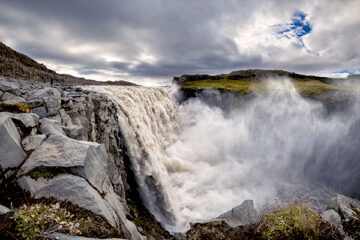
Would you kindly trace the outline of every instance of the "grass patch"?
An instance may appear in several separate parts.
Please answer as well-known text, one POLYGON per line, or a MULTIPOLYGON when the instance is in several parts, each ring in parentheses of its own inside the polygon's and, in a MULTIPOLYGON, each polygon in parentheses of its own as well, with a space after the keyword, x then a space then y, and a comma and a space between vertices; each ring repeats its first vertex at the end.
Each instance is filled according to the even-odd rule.
POLYGON ((0 112, 4 112, 19 113, 30 113, 32 112, 31 107, 23 103, 12 104, 0 103, 0 112))
POLYGON ((36 167, 36 168, 27 173, 26 176, 29 176, 34 179, 43 178, 50 179, 55 177, 60 174, 64 174, 72 172, 68 169, 59 167, 36 167))
POLYGON ((118 237, 119 233, 114 230, 105 220, 99 221, 98 219, 88 216, 76 216, 66 208, 66 204, 61 204, 58 202, 52 204, 37 203, 30 205, 25 204, 19 208, 14 210, 14 214, 12 218, 15 223, 15 230, 16 236, 20 239, 30 240, 35 239, 46 239, 46 236, 52 232, 59 232, 74 235, 95 236, 93 235, 104 237, 118 237))
MULTIPOLYGON (((251 93, 265 93, 270 90, 266 81, 254 81, 249 78, 247 78, 236 80, 235 80, 225 78, 221 79, 205 79, 192 81, 188 81, 181 84, 181 89, 209 89, 213 88, 222 90, 222 89, 240 93, 244 95, 251 93)), ((309 97, 315 97, 320 95, 326 93, 336 90, 347 90, 337 86, 325 83, 317 80, 313 80, 293 79, 293 83, 295 87, 302 96, 309 97)))
POLYGON ((262 233, 264 239, 272 240, 277 239, 332 239, 332 235, 334 235, 334 239, 337 239, 338 232, 327 223, 322 220, 318 213, 308 208, 306 204, 301 203, 299 204, 295 204, 287 208, 277 210, 268 214, 263 215, 261 223, 259 228, 262 233))

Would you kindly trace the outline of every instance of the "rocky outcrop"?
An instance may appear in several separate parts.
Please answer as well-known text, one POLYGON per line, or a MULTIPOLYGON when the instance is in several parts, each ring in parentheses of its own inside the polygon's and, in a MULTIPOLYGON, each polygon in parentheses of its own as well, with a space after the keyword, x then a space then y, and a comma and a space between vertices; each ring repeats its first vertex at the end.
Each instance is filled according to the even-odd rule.
POLYGON ((360 239, 360 231, 359 233, 360 226, 360 201, 342 195, 338 195, 331 199, 326 211, 321 214, 321 217, 326 221, 337 227, 346 239, 360 239))
POLYGON ((16 127, 11 118, 11 114, 1 112, 0 115, 0 157, 1 155, 0 162, 1 170, 5 173, 9 169, 18 167, 22 162, 25 159, 26 155, 22 148, 21 143, 20 144, 21 139, 20 135, 16 127))
POLYGON ((127 177, 123 160, 123 141, 117 119, 116 109, 111 101, 101 94, 69 86, 50 87, 45 84, 14 80, 0 77, 0 104, 13 112, 0 112, 0 162, 2 170, 0 180, 7 178, 12 174, 16 173, 18 183, 21 188, 30 194, 33 199, 54 198, 61 201, 67 201, 103 217, 114 227, 120 230, 122 237, 129 239, 146 239, 139 232, 134 223, 126 218, 130 213, 126 204, 125 191, 128 187, 126 181, 127 177), (21 98, 21 105, 4 103, 15 97, 21 98), (25 105, 26 112, 21 112, 25 105), (29 108, 34 113, 28 113, 29 108))
POLYGON ((225 213, 213 220, 216 221, 225 221, 229 226, 234 227, 246 225, 256 223, 260 221, 260 217, 257 211, 254 207, 253 200, 245 200, 244 202, 225 213))

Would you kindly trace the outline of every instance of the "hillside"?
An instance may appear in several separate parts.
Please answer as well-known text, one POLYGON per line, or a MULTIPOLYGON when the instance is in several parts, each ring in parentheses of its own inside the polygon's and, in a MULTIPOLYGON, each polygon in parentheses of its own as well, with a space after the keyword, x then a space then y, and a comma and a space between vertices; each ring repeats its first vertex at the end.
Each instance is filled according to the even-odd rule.
POLYGON ((294 85, 302 96, 320 99, 329 98, 337 98, 345 92, 352 91, 351 88, 339 85, 342 79, 329 78, 323 77, 302 75, 300 74, 279 70, 260 70, 256 69, 254 70, 246 70, 234 71, 228 74, 212 75, 183 75, 180 77, 174 77, 174 82, 180 85, 180 86, 186 93, 191 95, 194 91, 198 91, 204 89, 209 89, 214 88, 223 91, 231 91, 240 93, 244 95, 252 93, 265 93, 268 89, 268 85, 266 80, 275 78, 277 79, 286 78, 291 79, 294 85))
POLYGON ((66 74, 59 74, 52 70, 47 68, 44 64, 39 63, 27 56, 12 49, 1 42, 0 43, 0 75, 5 77, 17 79, 37 81, 40 82, 48 82, 50 78, 53 78, 57 83, 61 83, 79 85, 137 85, 126 81, 109 81, 103 82, 82 78, 76 77, 66 74))

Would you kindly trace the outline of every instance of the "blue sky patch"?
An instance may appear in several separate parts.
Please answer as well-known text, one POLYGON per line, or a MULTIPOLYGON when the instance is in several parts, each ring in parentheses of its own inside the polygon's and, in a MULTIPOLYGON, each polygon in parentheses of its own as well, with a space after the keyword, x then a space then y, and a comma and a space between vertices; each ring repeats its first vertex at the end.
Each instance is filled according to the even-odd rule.
POLYGON ((353 71, 343 70, 344 71, 332 72, 335 73, 346 73, 350 75, 354 75, 357 74, 357 73, 353 71))
POLYGON ((308 50, 305 45, 302 39, 302 37, 310 33, 312 29, 312 28, 309 22, 306 18, 308 16, 304 12, 298 11, 293 14, 293 15, 290 23, 282 24, 278 24, 274 26, 277 28, 276 35, 280 37, 284 37, 289 39, 293 38, 297 38, 299 41, 300 45, 304 48, 308 50))

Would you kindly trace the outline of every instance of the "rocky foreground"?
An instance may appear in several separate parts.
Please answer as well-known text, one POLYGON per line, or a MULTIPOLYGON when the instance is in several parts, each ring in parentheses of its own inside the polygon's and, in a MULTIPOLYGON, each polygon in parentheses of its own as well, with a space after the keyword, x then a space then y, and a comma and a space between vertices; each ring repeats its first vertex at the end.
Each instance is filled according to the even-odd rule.
MULTIPOLYGON (((8 208, 18 208, 25 204, 29 206, 41 203, 40 200, 49 199, 60 202, 65 208, 64 202, 78 207, 75 213, 83 209, 88 211, 87 216, 99 216, 106 224, 111 236, 121 237, 127 239, 146 239, 146 235, 152 235, 159 239, 171 236, 157 224, 150 213, 145 221, 141 215, 144 211, 135 194, 129 194, 131 188, 136 189, 134 185, 129 185, 127 171, 125 164, 126 159, 124 144, 120 131, 115 107, 111 101, 101 94, 65 85, 50 87, 46 84, 28 81, 21 81, 0 77, 0 163, 1 167, 0 178, 0 193, 1 214, 8 212, 8 208), (163 236, 158 237, 159 233, 146 229, 146 223, 154 229, 158 228, 163 236)), ((8 229, 2 229, 2 234, 11 239, 13 226, 8 229)), ((70 232, 65 229, 50 229, 44 237, 48 237, 57 230, 64 232, 70 232)), ((97 233, 89 233, 88 236, 97 236, 97 233)))

